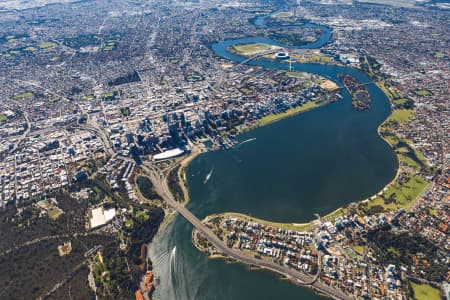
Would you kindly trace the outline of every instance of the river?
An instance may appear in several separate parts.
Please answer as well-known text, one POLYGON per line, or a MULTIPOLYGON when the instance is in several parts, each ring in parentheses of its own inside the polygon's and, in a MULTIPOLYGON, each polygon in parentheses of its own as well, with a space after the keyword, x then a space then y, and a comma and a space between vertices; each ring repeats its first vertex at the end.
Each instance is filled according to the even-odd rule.
MULTIPOLYGON (((248 141, 228 150, 209 152, 196 158, 187 169, 187 178, 191 199, 188 208, 201 219, 210 214, 228 211, 240 212, 261 218, 275 221, 304 222, 314 218, 314 212, 323 215, 345 204, 363 199, 376 193, 394 177, 398 166, 395 154, 386 142, 377 135, 377 128, 390 113, 389 101, 383 93, 365 74, 351 68, 329 65, 292 63, 292 70, 314 73, 338 82, 342 86, 336 75, 340 73, 351 74, 361 82, 368 83, 367 88, 372 98, 371 110, 367 112, 353 110, 350 96, 346 91, 339 101, 240 135, 238 141, 248 141), (209 181, 204 179, 212 171, 209 181)), ((266 271, 251 270, 246 266, 236 263, 231 264, 219 259, 210 259, 193 246, 191 240, 192 226, 181 217, 177 216, 154 242, 150 252, 160 283, 155 294, 155 299, 293 299, 323 299, 308 289, 291 284, 266 271)), ((225 40, 211 46, 216 55, 239 63, 243 58, 227 52, 229 45, 252 42, 279 43, 263 38, 225 40)), ((258 59, 249 63, 267 68, 288 69, 287 62, 258 59)), ((310 44, 303 48, 316 48, 318 44, 310 44)), ((327 38, 331 38, 331 32, 323 31, 327 38)), ((329 40, 321 39, 321 45, 329 40)))

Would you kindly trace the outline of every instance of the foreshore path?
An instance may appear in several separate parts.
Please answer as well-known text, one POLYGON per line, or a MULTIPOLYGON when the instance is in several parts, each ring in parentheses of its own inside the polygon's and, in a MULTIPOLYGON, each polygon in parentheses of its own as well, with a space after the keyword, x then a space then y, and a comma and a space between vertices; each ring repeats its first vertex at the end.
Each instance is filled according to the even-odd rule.
POLYGON ((354 299, 340 291, 333 288, 317 280, 321 271, 315 276, 311 276, 278 264, 272 262, 259 259, 245 255, 239 251, 230 248, 221 240, 215 235, 213 231, 204 224, 182 204, 176 201, 167 184, 167 176, 159 169, 149 164, 144 163, 142 166, 148 173, 158 194, 163 198, 166 203, 179 213, 189 222, 220 252, 224 255, 240 262, 250 265, 270 270, 288 278, 299 285, 309 285, 317 291, 335 299, 354 299))

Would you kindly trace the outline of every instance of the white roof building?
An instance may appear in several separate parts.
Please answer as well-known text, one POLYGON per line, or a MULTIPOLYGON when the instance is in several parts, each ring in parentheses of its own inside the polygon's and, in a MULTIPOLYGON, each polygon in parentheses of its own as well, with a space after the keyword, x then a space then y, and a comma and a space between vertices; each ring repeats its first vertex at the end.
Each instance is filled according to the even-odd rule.
POLYGON ((173 148, 175 149, 168 150, 164 152, 157 154, 153 156, 153 160, 155 161, 167 159, 179 156, 183 154, 184 152, 185 151, 179 148, 173 148))
POLYGON ((90 216, 89 220, 91 228, 95 228, 104 225, 111 220, 116 216, 116 212, 115 208, 111 208, 107 210, 106 210, 102 207, 99 207, 92 209, 89 215, 90 216))

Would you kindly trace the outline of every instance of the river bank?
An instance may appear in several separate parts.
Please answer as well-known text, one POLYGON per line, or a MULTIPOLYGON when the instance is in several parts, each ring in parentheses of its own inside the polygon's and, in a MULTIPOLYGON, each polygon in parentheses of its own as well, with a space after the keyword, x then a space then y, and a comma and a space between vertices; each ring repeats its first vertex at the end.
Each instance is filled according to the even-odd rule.
MULTIPOLYGON (((183 174, 183 176, 179 176, 179 180, 184 182, 181 183, 186 186, 189 186, 188 180, 194 178, 198 178, 199 175, 195 172, 189 170, 193 163, 197 164, 198 160, 203 160, 202 153, 208 156, 213 152, 200 152, 198 153, 192 153, 187 157, 182 159, 183 163, 184 172, 179 171, 179 174, 183 174)), ((198 242, 198 238, 196 241, 195 233, 191 230, 186 231, 185 226, 186 228, 185 221, 180 221, 180 217, 174 218, 172 219, 173 215, 167 219, 173 222, 167 222, 168 227, 170 225, 169 231, 174 233, 173 228, 178 228, 175 230, 180 230, 179 226, 183 226, 183 231, 177 232, 178 236, 184 233, 189 233, 189 242, 192 247, 198 252, 197 247, 201 249, 198 242), (194 239, 194 245, 192 242, 194 239)), ((217 176, 222 177, 219 175, 213 175, 212 179, 211 184, 205 184, 202 176, 198 179, 201 183, 202 189, 208 188, 212 184, 213 186, 218 178, 217 176)), ((332 211, 326 216, 323 218, 334 218, 339 215, 343 213, 342 207, 332 211)), ((208 249, 206 248, 201 251, 211 252, 208 254, 210 258, 225 258, 218 253, 215 253, 213 249, 208 249)), ((290 223, 268 222, 268 224, 285 224, 291 225, 295 227, 299 227, 294 223, 290 223)), ((234 150, 232 149, 230 150, 221 150, 218 152, 227 153, 229 155, 233 155, 234 150)), ((247 216, 249 220, 258 220, 264 222, 264 220, 250 216, 247 216)), ((236 213, 227 213, 231 216, 243 216, 243 214, 236 213)), ((192 207, 191 203, 195 206, 197 204, 197 200, 192 203, 190 202, 186 204, 192 207)), ((211 166, 207 166, 206 171, 207 173, 211 168, 211 166)), ((259 278, 260 270, 255 272, 259 275, 254 275, 259 278)), ((249 137, 246 135, 240 138, 242 139, 246 139, 249 137)), ((174 241, 175 238, 171 237, 169 241, 174 241)), ((271 126, 275 125, 280 122, 274 122, 271 126)), ((221 261, 223 260, 211 260, 211 264, 214 261, 221 261)), ((183 244, 183 247, 186 251, 186 244, 183 244)), ((177 241, 177 247, 181 247, 177 241)), ((301 224, 302 227, 308 224, 301 224)), ((160 246, 166 245, 163 242, 160 246)), ((214 262, 214 265, 217 266, 217 262, 214 262)), ((380 134, 379 138, 383 137, 380 134)), ((187 244, 187 241, 182 242, 187 244)), ((250 132, 246 134, 253 134, 250 132)), ((165 231, 167 229, 163 226, 165 231)), ((229 265, 226 264, 228 269, 229 265)), ((309 113, 311 113, 315 110, 313 110, 309 113)), ((167 237, 161 237, 164 239, 167 237)), ((175 276, 174 274, 169 276, 175 276)), ((294 117, 299 118, 300 116, 294 117)), ((245 269, 248 270, 247 266, 245 269)), ((188 196, 191 198, 191 195, 188 196)), ((261 130, 262 128, 258 129, 261 130)))
MULTIPOLYGON (((236 219, 242 220, 248 222, 257 223, 264 226, 275 228, 279 228, 287 230, 300 231, 307 231, 312 229, 314 225, 314 222, 298 224, 299 223, 284 223, 272 222, 256 218, 244 214, 229 212, 209 215, 202 220, 202 223, 208 224, 208 227, 212 227, 210 223, 214 223, 214 220, 219 219, 223 220, 227 219, 231 220, 236 219)), ((209 258, 219 258, 228 259, 222 253, 218 252, 198 230, 194 229, 192 232, 192 241, 194 246, 200 251, 208 255, 209 258)), ((242 252, 252 257, 254 256, 250 253, 248 253, 242 252)))
MULTIPOLYGON (((395 116, 397 111, 402 109, 393 109, 390 114, 377 129, 377 134, 395 151, 398 167, 394 178, 384 187, 379 192, 368 198, 358 201, 361 202, 366 202, 370 208, 377 205, 384 207, 387 210, 394 210, 404 208, 409 208, 413 206, 417 199, 431 184, 431 183, 426 182, 425 178, 416 175, 422 168, 429 169, 428 163, 421 153, 416 150, 410 145, 410 141, 403 140, 392 128, 392 123, 400 123, 407 121, 407 119, 403 119, 402 122, 399 122, 395 116), (398 183, 401 175, 407 176, 411 178, 415 177, 421 179, 424 183, 420 183, 413 193, 413 197, 407 201, 393 204, 384 202, 383 204, 380 198, 386 194, 391 193, 391 195, 402 191, 402 185, 398 183), (412 159, 409 154, 409 151, 413 152, 412 159), (402 143, 405 144, 400 147, 398 145, 402 143)), ((392 104, 395 102, 395 98, 391 95, 397 94, 397 98, 402 98, 397 92, 393 93, 384 85, 384 82, 376 82, 377 86, 379 86, 390 100, 392 104)), ((414 112, 413 108, 407 110, 414 112)), ((429 170, 424 172, 426 173, 430 171, 429 170)))
MULTIPOLYGON (((180 167, 177 172, 179 183, 183 190, 184 198, 183 205, 188 205, 190 199, 187 184, 185 173, 185 169, 189 166, 189 163, 201 154, 205 152, 206 148, 202 145, 195 145, 191 151, 188 155, 180 159, 177 163, 180 167)), ((159 227, 159 228, 155 236, 159 236, 166 228, 177 214, 176 211, 169 207, 164 207, 161 202, 165 213, 165 216, 159 227)), ((142 195, 138 187, 137 192, 142 196, 142 195)))
MULTIPOLYGON (((390 113, 389 101, 379 89, 372 85, 367 87, 375 100, 371 112, 357 112, 352 109, 349 95, 344 91, 342 100, 309 110, 307 114, 298 114, 238 135, 238 141, 252 140, 253 142, 227 150, 208 152, 191 161, 186 167, 185 176, 181 176, 189 188, 189 210, 199 218, 225 211, 234 211, 257 216, 261 219, 271 219, 283 223, 290 223, 294 220, 307 222, 315 212, 324 215, 362 197, 367 197, 384 186, 394 177, 397 165, 393 151, 376 133, 378 127, 390 113)), ((167 232, 154 243, 152 253, 156 255, 177 247, 177 262, 159 267, 158 272, 164 285, 160 290, 161 299, 207 299, 211 298, 228 299, 247 299, 257 297, 261 299, 300 297, 315 299, 321 298, 308 289, 300 288, 280 280, 274 280, 273 274, 265 271, 243 272, 249 268, 236 264, 224 264, 222 260, 211 260, 195 248, 192 242, 192 227, 181 217, 176 217, 167 227, 167 232), (266 287, 260 292, 260 286, 266 287)), ((364 84, 371 80, 359 71, 339 66, 292 63, 292 71, 313 73, 337 82, 337 73, 350 73, 364 84)), ((211 46, 217 55, 238 63, 245 59, 226 52, 227 47, 237 43, 265 42, 258 38, 228 40, 211 46)), ((252 61, 248 64, 267 68, 288 70, 289 66, 285 63, 261 59, 252 61)))
POLYGON ((194 146, 191 150, 190 154, 184 159, 180 162, 180 167, 178 170, 177 174, 180 185, 183 191, 184 199, 183 205, 187 205, 189 203, 190 199, 189 190, 188 190, 186 174, 186 169, 193 160, 203 153, 207 152, 207 148, 202 144, 201 144, 194 146))
MULTIPOLYGON (((266 269, 273 272, 294 284, 307 286, 320 293, 329 297, 337 299, 351 299, 346 294, 329 287, 319 280, 321 272, 321 254, 314 246, 313 237, 315 233, 308 231, 301 231, 289 230, 264 224, 246 219, 221 214, 208 217, 202 221, 216 234, 218 238, 226 243, 226 261, 235 261, 249 265, 251 270, 258 269, 266 269), (272 235, 276 235, 283 239, 283 243, 278 240, 279 245, 278 250, 274 250, 279 254, 268 254, 267 249, 261 243, 257 251, 251 250, 251 246, 243 240, 233 237, 235 230, 243 232, 243 230, 247 232, 256 239, 256 243, 261 238, 260 242, 266 243, 269 241, 263 236, 272 235), (301 267, 294 262, 301 257, 291 254, 296 252, 300 254, 300 248, 302 253, 309 252, 309 264, 303 263, 301 267), (296 242, 297 246, 290 248, 292 246, 282 247, 292 241, 292 237, 296 237, 296 242)), ((210 257, 222 257, 222 253, 218 253, 204 237, 194 229, 193 236, 196 246, 210 257)))

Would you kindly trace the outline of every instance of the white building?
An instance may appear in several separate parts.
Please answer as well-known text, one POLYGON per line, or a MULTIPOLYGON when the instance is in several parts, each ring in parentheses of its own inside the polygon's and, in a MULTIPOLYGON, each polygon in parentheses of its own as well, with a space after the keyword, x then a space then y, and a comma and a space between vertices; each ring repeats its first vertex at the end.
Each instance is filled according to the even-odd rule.
POLYGON ((116 212, 115 208, 111 208, 107 210, 106 210, 102 207, 98 207, 93 209, 92 209, 89 214, 89 218, 90 228, 95 228, 104 225, 110 221, 116 216, 116 212))

